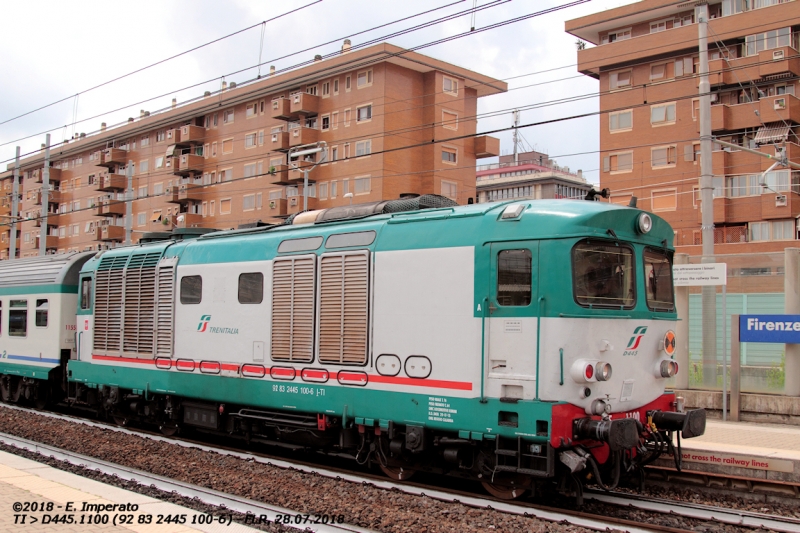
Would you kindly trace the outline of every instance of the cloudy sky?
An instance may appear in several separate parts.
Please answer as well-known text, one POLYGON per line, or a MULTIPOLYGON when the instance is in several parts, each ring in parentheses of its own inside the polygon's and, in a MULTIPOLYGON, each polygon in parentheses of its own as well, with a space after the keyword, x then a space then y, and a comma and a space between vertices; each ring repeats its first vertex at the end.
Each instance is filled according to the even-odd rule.
MULTIPOLYGON (((139 114, 139 109, 152 110, 168 107, 173 97, 181 102, 219 88, 221 80, 241 82, 255 78, 259 61, 283 69, 339 49, 342 40, 349 37, 354 45, 473 7, 474 0, 317 0, 223 0, 108 2, 103 0, 59 1, 33 0, 4 4, 4 34, 0 46, 0 69, 6 82, 0 85, 0 169, 5 169, 18 144, 23 154, 40 146, 49 131, 55 144, 79 132, 95 132, 103 121, 113 125, 139 114), (258 26, 95 90, 89 88, 253 25, 258 26), (265 24, 261 22, 298 8, 302 9, 265 24), (370 31, 366 30, 408 17, 413 18, 370 31), (64 100, 39 111, 28 112, 64 100)), ((525 124, 597 110, 597 81, 577 74, 575 38, 565 33, 563 21, 622 5, 632 0, 596 0, 421 49, 421 53, 509 82, 509 93, 480 99, 479 114, 496 114, 479 119, 478 132, 506 127, 512 124, 511 108, 522 108, 521 123, 525 124), (580 101, 558 106, 550 102, 577 94, 590 96, 580 101)), ((597 183, 599 134, 597 116, 524 129, 523 137, 531 147, 555 157, 560 165, 583 170, 587 179, 597 183)), ((477 6, 491 6, 475 14, 476 29, 565 4, 569 0, 477 0, 477 6)), ((401 47, 415 47, 468 31, 473 24, 470 14, 387 40, 401 47)), ((499 134, 503 152, 512 151, 510 131, 499 134)))

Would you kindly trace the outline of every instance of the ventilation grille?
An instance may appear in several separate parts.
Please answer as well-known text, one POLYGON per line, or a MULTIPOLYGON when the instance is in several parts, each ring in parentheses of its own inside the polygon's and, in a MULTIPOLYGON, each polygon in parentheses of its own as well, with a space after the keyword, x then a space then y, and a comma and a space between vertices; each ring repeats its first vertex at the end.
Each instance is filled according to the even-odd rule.
POLYGON ((156 355, 161 356, 171 356, 173 349, 173 314, 175 277, 174 272, 175 264, 174 260, 162 260, 158 267, 157 284, 156 323, 156 355))
POLYGON ((276 259, 273 263, 272 324, 271 347, 272 359, 279 361, 295 361, 310 362, 313 357, 314 299, 316 256, 302 256, 282 259, 276 259))
POLYGON ((153 351, 155 316, 155 289, 156 267, 161 255, 161 251, 154 253, 132 255, 125 271, 123 342, 123 351, 128 355, 143 355, 152 357, 153 351))
POLYGON ((320 263, 320 315, 319 338, 319 362, 324 363, 349 364, 365 364, 367 360, 367 349, 369 286, 368 252, 322 256, 320 263))
POLYGON ((107 354, 119 355, 120 347, 121 322, 123 303, 123 293, 124 267, 128 260, 127 256, 102 257, 96 273, 95 321, 94 344, 94 352, 101 354, 107 354))

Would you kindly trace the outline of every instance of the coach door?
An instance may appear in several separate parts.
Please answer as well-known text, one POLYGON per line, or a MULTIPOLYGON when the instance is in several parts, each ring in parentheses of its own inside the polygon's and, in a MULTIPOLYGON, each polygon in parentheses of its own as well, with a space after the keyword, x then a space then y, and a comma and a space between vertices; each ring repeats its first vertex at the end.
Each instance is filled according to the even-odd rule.
POLYGON ((514 242, 494 243, 490 244, 491 254, 488 306, 486 311, 485 332, 488 338, 487 362, 487 396, 524 399, 535 397, 537 320, 538 312, 538 242, 520 241, 514 242))

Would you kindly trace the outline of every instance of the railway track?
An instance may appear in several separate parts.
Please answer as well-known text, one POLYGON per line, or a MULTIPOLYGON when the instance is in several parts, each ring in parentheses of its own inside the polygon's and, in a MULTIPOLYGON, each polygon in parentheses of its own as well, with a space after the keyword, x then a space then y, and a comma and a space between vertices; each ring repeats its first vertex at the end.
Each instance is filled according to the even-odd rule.
MULTIPOLYGON (((553 523, 566 523, 600 531, 611 529, 636 533, 649 531, 680 532, 688 530, 656 523, 644 525, 637 521, 596 515, 563 509, 543 506, 528 502, 505 502, 477 496, 471 493, 412 483, 398 484, 383 477, 354 473, 336 469, 322 468, 314 464, 291 461, 183 439, 168 438, 148 432, 114 426, 99 422, 81 419, 66 415, 36 411, 34 414, 124 433, 174 445, 227 455, 242 459, 358 484, 367 484, 383 489, 400 491, 407 494, 423 496, 444 502, 461 504, 474 509, 484 509, 537 518, 553 523)), ((727 524, 745 530, 760 528, 789 533, 800 532, 800 520, 707 506, 622 494, 592 492, 587 492, 586 497, 605 504, 638 509, 656 515, 663 514, 672 518, 680 516, 693 523, 727 524)), ((169 481, 159 475, 155 482, 146 481, 152 474, 105 462, 10 435, 0 434, 0 441, 18 447, 34 447, 46 456, 61 454, 72 464, 104 463, 98 469, 114 468, 115 475, 125 479, 135 478, 140 483, 160 485, 169 481)), ((211 491, 208 496, 210 504, 225 495, 211 491)), ((189 487, 192 493, 205 500, 200 494, 208 489, 189 487)), ((3 406, 9 409, 30 411, 16 406, 3 406)), ((232 509, 239 503, 224 504, 232 509)), ((272 512, 293 512, 280 509, 272 512)), ((268 509, 258 514, 270 514, 268 509)))

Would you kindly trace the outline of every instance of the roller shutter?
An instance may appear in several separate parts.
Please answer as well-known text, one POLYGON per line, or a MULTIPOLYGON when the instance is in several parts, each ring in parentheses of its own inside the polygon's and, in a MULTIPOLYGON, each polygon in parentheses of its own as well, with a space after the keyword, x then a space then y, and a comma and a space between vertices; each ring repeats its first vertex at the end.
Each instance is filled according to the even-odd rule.
POLYGON ((320 258, 319 323, 319 362, 324 363, 366 365, 368 354, 369 272, 369 251, 360 251, 341 254, 324 255, 320 258))
POLYGON ((314 332, 314 298, 316 263, 315 255, 276 258, 273 263, 271 350, 272 359, 277 361, 308 362, 313 360, 314 332))

